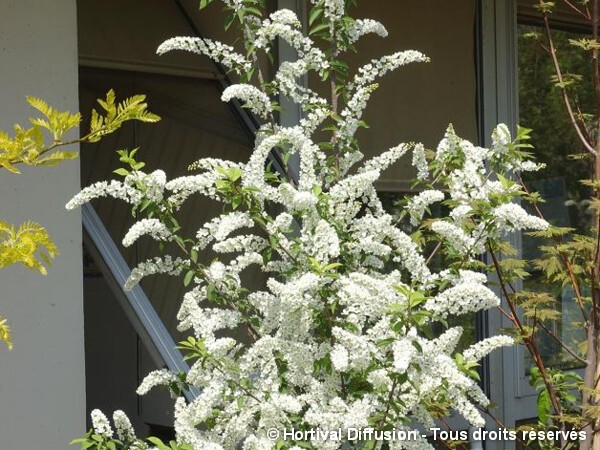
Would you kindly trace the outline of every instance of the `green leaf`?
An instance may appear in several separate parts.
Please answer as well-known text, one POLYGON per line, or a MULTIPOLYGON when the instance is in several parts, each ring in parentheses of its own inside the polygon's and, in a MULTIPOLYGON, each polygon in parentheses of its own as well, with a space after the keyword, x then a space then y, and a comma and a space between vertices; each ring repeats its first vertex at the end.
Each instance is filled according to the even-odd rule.
POLYGON ((78 152, 56 151, 43 158, 38 158, 34 161, 33 165, 40 166, 56 166, 61 162, 65 160, 72 159, 76 159, 78 156, 78 152))
POLYGON ((245 9, 245 13, 248 14, 254 15, 258 17, 262 17, 263 15, 261 10, 257 8, 253 7, 246 7, 245 9))
POLYGON ((168 446, 160 439, 157 437, 148 437, 147 440, 148 441, 154 445, 160 450, 170 450, 168 446))
POLYGON ((310 13, 309 18, 309 25, 312 26, 315 21, 320 17, 321 17, 324 11, 324 9, 320 7, 313 7, 310 13))
POLYGON ((186 287, 190 284, 193 279, 195 275, 195 271, 194 270, 190 270, 185 274, 184 278, 183 283, 186 287))
POLYGON ((548 420, 550 416, 551 407, 551 403, 549 394, 547 390, 543 389, 538 395, 537 402, 537 407, 538 415, 540 422, 544 424, 548 423, 548 420))
POLYGON ((135 95, 124 100, 117 104, 115 92, 111 89, 106 95, 106 100, 98 99, 97 101, 105 112, 104 116, 93 109, 90 124, 90 133, 82 138, 85 142, 97 142, 104 136, 112 133, 121 127, 125 122, 133 120, 144 122, 156 122, 160 120, 160 117, 148 111, 145 95, 135 95))
POLYGON ((327 23, 321 23, 310 30, 309 35, 313 35, 326 30, 329 28, 329 24, 327 23))
POLYGON ((112 172, 119 175, 126 177, 125 176, 129 175, 130 172, 127 169, 123 168, 119 168, 115 170, 112 172))
POLYGON ((586 51, 595 50, 600 49, 600 42, 590 38, 582 38, 578 39, 570 39, 568 40, 571 45, 578 47, 586 51))

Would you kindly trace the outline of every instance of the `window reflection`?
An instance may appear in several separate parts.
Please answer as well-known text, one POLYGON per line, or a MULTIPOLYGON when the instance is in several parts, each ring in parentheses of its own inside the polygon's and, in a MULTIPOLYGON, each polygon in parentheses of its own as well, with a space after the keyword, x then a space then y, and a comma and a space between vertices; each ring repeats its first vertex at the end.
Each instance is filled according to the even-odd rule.
MULTIPOLYGON (((575 232, 585 233, 589 227, 590 219, 585 212, 589 190, 578 181, 585 178, 589 172, 591 162, 586 156, 569 123, 560 91, 555 84, 554 70, 545 45, 544 29, 532 24, 519 24, 518 29, 519 124, 532 130, 532 142, 537 159, 547 165, 546 169, 528 176, 524 176, 524 180, 531 190, 539 192, 546 202, 538 205, 546 219, 554 225, 573 228, 575 232)), ((590 110, 593 97, 591 90, 593 84, 587 79, 589 70, 585 54, 569 44, 569 39, 581 38, 581 34, 565 29, 553 31, 556 45, 564 66, 565 78, 574 84, 569 87, 580 111, 590 110)), ((571 348, 576 350, 585 339, 585 333, 581 319, 581 314, 570 286, 551 292, 556 300, 556 308, 561 314, 559 320, 547 320, 543 325, 571 348)), ((563 368, 576 368, 581 364, 545 332, 541 329, 538 334, 542 356, 548 365, 563 368)), ((524 235, 522 249, 524 258, 530 260, 540 256, 538 247, 543 241, 524 235)), ((534 273, 524 283, 523 289, 533 291, 549 291, 540 275, 534 273)), ((527 373, 532 364, 530 360, 525 366, 527 373)))

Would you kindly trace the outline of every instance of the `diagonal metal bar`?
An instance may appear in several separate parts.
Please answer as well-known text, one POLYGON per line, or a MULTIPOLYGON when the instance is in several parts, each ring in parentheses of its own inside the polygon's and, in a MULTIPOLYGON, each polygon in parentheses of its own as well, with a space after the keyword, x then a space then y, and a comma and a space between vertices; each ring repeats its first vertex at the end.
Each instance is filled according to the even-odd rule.
MULTIPOLYGON (((252 144, 254 143, 256 132, 259 127, 259 122, 255 116, 248 110, 242 107, 238 100, 233 100, 228 103, 234 115, 252 144)), ((175 6, 193 35, 201 39, 205 38, 200 29, 186 8, 180 0, 172 0, 175 6)), ((215 61, 210 60, 219 74, 218 81, 222 91, 233 84, 233 83, 227 72, 223 66, 215 61)), ((271 151, 269 155, 269 159, 274 169, 282 176, 289 176, 285 169, 285 164, 280 156, 275 151, 271 151)))
MULTIPOLYGON (((150 353, 153 360, 159 367, 165 367, 176 373, 189 371, 189 366, 183 359, 182 355, 176 348, 176 344, 148 298, 142 288, 138 285, 130 291, 126 292, 122 287, 130 275, 131 270, 118 249, 92 205, 86 203, 82 208, 82 219, 85 232, 84 241, 108 282, 110 287, 130 322, 150 353)), ((197 391, 184 392, 189 402, 197 396, 197 391)))

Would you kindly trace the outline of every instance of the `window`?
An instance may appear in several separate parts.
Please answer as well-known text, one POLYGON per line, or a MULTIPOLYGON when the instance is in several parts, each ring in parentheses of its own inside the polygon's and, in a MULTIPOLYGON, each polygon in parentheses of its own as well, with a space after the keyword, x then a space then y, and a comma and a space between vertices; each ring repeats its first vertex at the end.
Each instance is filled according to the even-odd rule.
MULTIPOLYGON (((547 165, 546 169, 523 178, 531 189, 539 192, 546 202, 539 206, 547 220, 554 225, 572 228, 584 234, 591 221, 585 212, 586 199, 590 194, 589 189, 578 182, 589 174, 589 164, 570 124, 546 46, 545 30, 531 18, 523 18, 518 26, 519 122, 522 126, 533 129, 532 135, 536 158, 547 165)), ((578 39, 583 35, 575 26, 568 28, 557 25, 552 34, 563 65, 566 80, 573 83, 570 87, 581 111, 589 111, 593 97, 586 55, 568 43, 570 39, 578 39)), ((555 297, 557 310, 561 313, 560 319, 546 322, 547 329, 575 350, 585 339, 585 333, 581 322, 581 316, 572 291, 568 286, 552 293, 555 297)), ((551 365, 566 368, 577 368, 578 362, 544 331, 540 331, 542 357, 551 365)), ((523 236, 523 258, 534 259, 539 256, 540 240, 523 236)), ((540 274, 534 275, 523 284, 526 290, 546 290, 540 274)), ((531 365, 529 361, 525 366, 526 372, 531 365)))

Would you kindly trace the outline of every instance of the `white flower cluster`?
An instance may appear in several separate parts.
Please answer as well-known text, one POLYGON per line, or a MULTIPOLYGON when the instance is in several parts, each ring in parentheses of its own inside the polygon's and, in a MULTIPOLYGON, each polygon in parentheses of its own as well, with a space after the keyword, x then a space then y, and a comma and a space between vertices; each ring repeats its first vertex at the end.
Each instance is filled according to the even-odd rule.
POLYGON ((238 53, 230 46, 217 41, 213 41, 209 39, 194 37, 174 37, 163 42, 157 49, 157 54, 161 55, 174 50, 181 50, 207 56, 212 59, 222 64, 227 68, 234 71, 240 75, 249 72, 252 67, 252 63, 242 55, 238 53))
POLYGON ((83 189, 77 194, 66 204, 66 208, 69 210, 77 208, 93 199, 108 196, 113 198, 122 200, 134 205, 140 202, 142 198, 141 193, 132 186, 113 179, 110 183, 105 181, 95 183, 83 189))
POLYGON ((167 200, 170 207, 174 209, 179 209, 186 200, 191 196, 195 194, 200 194, 212 199, 218 200, 216 185, 217 180, 223 179, 223 175, 218 172, 217 168, 226 169, 238 169, 242 170, 243 166, 234 162, 217 160, 213 158, 206 158, 198 161, 190 166, 190 170, 203 170, 206 172, 196 175, 186 176, 182 176, 169 181, 165 186, 166 190, 172 193, 167 200))
POLYGON ((326 100, 313 90, 300 84, 298 82, 312 70, 322 73, 328 66, 328 62, 324 59, 322 62, 316 61, 306 58, 300 58, 294 62, 286 61, 281 64, 277 72, 273 83, 282 95, 288 97, 293 101, 300 105, 305 115, 300 124, 307 134, 313 133, 326 117, 331 113, 326 100))
POLYGON ((235 98, 241 100, 243 103, 244 107, 251 109, 256 114, 265 119, 271 114, 273 110, 270 99, 264 92, 254 86, 246 84, 236 84, 228 87, 224 90, 220 100, 227 102, 235 98))
POLYGON ((143 395, 149 392, 153 388, 157 386, 165 386, 169 384, 177 381, 177 376, 166 369, 160 369, 152 372, 146 376, 136 391, 138 395, 143 395))
POLYGON ((315 228, 313 235, 307 234, 307 241, 305 244, 305 248, 310 248, 310 253, 318 260, 325 263, 330 261, 338 257, 340 253, 340 241, 336 230, 326 220, 320 220, 315 228))
POLYGON ((493 213, 497 226, 501 229, 508 231, 516 231, 524 229, 543 230, 547 229, 549 225, 545 220, 528 214, 521 206, 515 203, 507 203, 494 208, 493 213))
POLYGON ((127 176, 125 182, 137 186, 138 190, 142 190, 146 199, 156 203, 158 203, 162 201, 166 184, 166 175, 164 171, 160 170, 157 170, 149 174, 138 171, 133 172, 127 176))
POLYGON ((445 290, 426 302, 425 308, 444 318, 450 315, 461 315, 487 309, 500 305, 500 300, 498 296, 483 284, 470 282, 462 282, 445 290))
POLYGON ((417 176, 418 180, 426 180, 429 174, 429 169, 425 153, 425 149, 423 144, 418 144, 414 146, 412 164, 418 171, 417 176))
POLYGON ((124 442, 129 442, 135 440, 136 436, 135 431, 128 417, 124 412, 120 410, 116 410, 113 414, 113 420, 117 433, 118 439, 124 442))
POLYGON ((198 241, 197 246, 201 250, 203 249, 214 240, 220 242, 228 238, 231 233, 239 229, 246 227, 252 227, 254 223, 247 212, 239 212, 235 211, 215 218, 207 223, 197 232, 196 237, 198 241))
POLYGON ((498 163, 502 164, 504 170, 514 172, 532 172, 537 171, 545 167, 545 164, 537 163, 521 157, 514 157, 510 152, 512 145, 512 137, 508 126, 504 124, 500 124, 493 130, 491 138, 492 142, 490 149, 492 162, 498 163))
POLYGON ((494 154, 498 155, 502 155, 506 154, 508 146, 512 143, 512 137, 509 129, 506 124, 500 124, 492 131, 492 144, 491 149, 494 154))
POLYGON ((445 197, 444 193, 438 190, 425 190, 410 199, 407 206, 410 216, 410 221, 412 225, 417 225, 422 220, 427 208, 433 204, 442 201, 445 197))
POLYGON ((484 251, 485 238, 482 236, 480 238, 472 236, 463 230, 463 228, 447 221, 437 220, 431 224, 431 229, 445 239, 446 244, 460 254, 468 255, 469 254, 478 254, 484 251))
POLYGON ((281 94, 290 98, 301 106, 306 115, 301 124, 304 129, 312 131, 326 118, 329 113, 327 102, 314 91, 300 84, 299 80, 311 70, 317 71, 321 76, 328 67, 329 63, 325 55, 314 43, 309 37, 304 36, 300 30, 301 24, 295 13, 287 9, 283 9, 275 12, 262 22, 260 27, 256 32, 252 43, 255 48, 269 50, 273 40, 279 37, 290 45, 298 53, 295 61, 284 61, 275 75, 274 84, 281 94))
POLYGON ((356 91, 340 114, 343 119, 345 119, 340 128, 339 133, 344 145, 348 145, 358 129, 363 112, 366 107, 371 95, 376 89, 378 86, 375 84, 365 86, 359 86, 356 91))
POLYGON ((228 7, 232 9, 237 13, 244 5, 243 0, 223 0, 224 4, 228 7))
POLYGON ((378 59, 374 59, 369 63, 358 69, 358 73, 355 77, 352 86, 356 88, 372 84, 377 78, 381 77, 387 73, 395 70, 400 67, 417 62, 428 62, 429 58, 419 51, 411 50, 397 52, 391 55, 384 56, 378 59))
POLYGON ((95 183, 83 189, 70 200, 66 205, 67 210, 74 209, 94 199, 108 196, 118 200, 122 200, 132 205, 137 205, 145 198, 150 201, 154 202, 158 202, 162 201, 166 180, 166 175, 161 169, 148 174, 140 171, 135 171, 126 176, 125 180, 122 182, 115 180, 110 182, 103 181, 95 183))
POLYGON ((166 274, 174 276, 179 275, 183 269, 184 261, 180 258, 173 259, 169 254, 164 257, 155 257, 154 259, 139 263, 137 267, 133 269, 124 286, 124 290, 130 290, 142 280, 146 276, 157 274, 166 274))
POLYGON ((492 336, 474 344, 463 352, 464 359, 468 362, 477 362, 493 351, 494 349, 506 346, 510 346, 514 344, 514 338, 504 335, 499 335, 495 336, 492 336))
POLYGON ((269 199, 278 203, 282 203, 287 207, 298 210, 307 208, 315 203, 312 188, 319 184, 315 170, 316 161, 324 159, 323 153, 313 141, 305 136, 303 127, 296 127, 282 128, 277 133, 262 140, 256 147, 246 167, 245 176, 243 180, 244 185, 258 190, 258 197, 265 199, 269 199), (300 153, 300 171, 298 183, 299 191, 288 183, 282 184, 278 189, 265 182, 264 165, 271 151, 280 146, 288 146, 289 154, 300 153))
POLYGON ((253 43, 256 48, 267 48, 272 41, 278 37, 284 40, 294 49, 298 52, 298 58, 307 62, 307 65, 316 67, 320 64, 326 64, 327 59, 322 51, 316 48, 312 40, 304 35, 300 30, 301 24, 296 15, 293 11, 286 9, 282 9, 271 14, 269 18, 263 21, 262 25, 256 33, 256 37, 253 43))
POLYGON ((357 19, 351 26, 347 31, 348 35, 348 40, 351 45, 356 42, 363 36, 369 34, 375 34, 383 38, 388 37, 388 32, 384 25, 378 21, 371 19, 357 19))
POLYGON ((129 247, 143 235, 148 235, 158 241, 166 241, 170 239, 172 235, 167 226, 157 219, 142 219, 134 224, 129 230, 123 239, 122 243, 124 247, 129 247))
POLYGON ((311 0, 311 2, 317 6, 323 7, 325 17, 329 19, 331 22, 335 22, 342 18, 344 14, 345 10, 345 0, 311 0))
MULTIPOLYGON (((485 244, 489 238, 497 238, 508 232, 527 229, 542 230, 548 227, 547 222, 526 212, 521 206, 511 201, 511 197, 516 197, 521 187, 504 176, 496 180, 498 173, 506 175, 519 168, 534 170, 540 168, 520 154, 511 153, 512 139, 507 126, 501 123, 492 133, 492 147, 489 149, 478 147, 467 141, 458 137, 450 126, 437 148, 435 162, 439 171, 438 177, 443 175, 452 203, 452 208, 447 219, 436 220, 431 226, 432 230, 445 239, 445 245, 459 255, 464 255, 470 258, 485 252, 485 244), (484 220, 478 218, 489 217, 484 220)), ((409 211, 413 217, 414 206, 409 204, 409 211)))
POLYGON ((98 409, 94 409, 91 413, 92 426, 96 434, 104 436, 108 438, 113 438, 114 433, 111 427, 110 423, 105 415, 98 409))
MULTIPOLYGON (((156 447, 150 447, 143 441, 137 438, 134 429, 128 416, 122 410, 116 410, 113 414, 113 421, 116 431, 118 441, 118 445, 122 445, 129 450, 157 450, 156 447)), ((106 448, 117 448, 114 441, 114 434, 109 421, 105 415, 99 409, 94 409, 91 413, 92 426, 94 434, 102 436, 105 444, 108 443, 106 448)), ((96 436, 92 436, 89 440, 98 446, 101 443, 96 436)), ((82 446, 86 446, 86 443, 82 443, 82 446)))
POLYGON ((374 60, 370 63, 360 68, 358 72, 350 86, 350 99, 345 107, 340 114, 344 120, 340 126, 338 132, 338 136, 344 145, 348 145, 357 131, 363 112, 372 93, 377 88, 377 84, 373 84, 374 80, 400 67, 411 63, 428 61, 427 57, 418 51, 408 50, 374 60))

